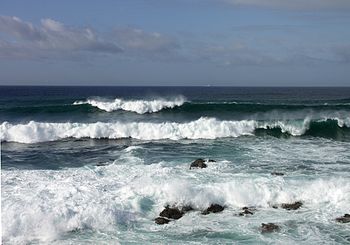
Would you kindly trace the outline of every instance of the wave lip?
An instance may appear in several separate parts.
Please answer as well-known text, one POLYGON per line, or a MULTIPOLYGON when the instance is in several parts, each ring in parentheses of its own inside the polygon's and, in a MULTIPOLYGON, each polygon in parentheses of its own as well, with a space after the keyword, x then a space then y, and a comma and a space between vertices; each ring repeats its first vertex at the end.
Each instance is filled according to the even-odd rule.
POLYGON ((89 99, 85 101, 77 101, 72 104, 75 105, 88 104, 92 106, 108 112, 116 111, 117 110, 121 110, 135 112, 139 114, 152 113, 160 111, 166 108, 172 108, 183 105, 186 101, 185 97, 179 96, 172 99, 166 99, 162 98, 150 100, 125 100, 118 98, 113 99, 115 100, 108 100, 100 98, 89 99))
POLYGON ((234 121, 221 121, 214 118, 209 118, 203 117, 194 121, 181 123, 171 122, 156 123, 148 122, 107 122, 85 123, 58 123, 38 122, 32 121, 26 124, 13 124, 5 122, 0 125, 0 137, 2 141, 25 143, 33 143, 51 141, 67 138, 89 138, 98 139, 105 138, 109 139, 132 138, 142 140, 156 140, 169 139, 173 140, 188 139, 212 139, 230 137, 238 137, 244 135, 254 135, 260 130, 270 131, 279 130, 283 133, 295 136, 307 135, 321 137, 330 137, 337 136, 338 132, 342 127, 346 131, 350 126, 350 118, 342 119, 335 118, 329 119, 313 120, 306 118, 300 121, 273 121, 269 122, 265 121, 248 120, 234 121))
POLYGON ((214 118, 201 118, 194 121, 184 123, 168 122, 159 123, 143 122, 132 122, 126 123, 118 122, 108 123, 104 122, 88 123, 56 123, 38 122, 32 121, 26 124, 12 124, 5 122, 0 125, 1 133, 1 141, 7 141, 23 143, 33 143, 58 140, 66 138, 93 138, 97 139, 104 138, 114 139, 125 138, 132 138, 142 140, 154 140, 169 139, 173 140, 186 139, 212 139, 226 137, 237 137, 241 135, 248 135, 253 133, 255 128, 255 121, 220 121, 214 118))

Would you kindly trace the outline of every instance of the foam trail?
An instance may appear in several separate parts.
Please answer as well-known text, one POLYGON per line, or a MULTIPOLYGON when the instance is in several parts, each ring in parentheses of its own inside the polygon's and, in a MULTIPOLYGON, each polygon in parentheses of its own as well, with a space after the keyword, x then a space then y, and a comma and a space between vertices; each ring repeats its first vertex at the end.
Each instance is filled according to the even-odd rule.
POLYGON ((170 100, 161 98, 152 100, 125 100, 117 98, 111 101, 105 100, 101 98, 89 99, 85 101, 77 101, 72 104, 76 105, 85 104, 89 104, 100 109, 105 111, 110 112, 118 110, 130 111, 135 112, 139 114, 152 113, 160 111, 166 108, 172 108, 183 105, 187 101, 183 96, 179 96, 170 100))

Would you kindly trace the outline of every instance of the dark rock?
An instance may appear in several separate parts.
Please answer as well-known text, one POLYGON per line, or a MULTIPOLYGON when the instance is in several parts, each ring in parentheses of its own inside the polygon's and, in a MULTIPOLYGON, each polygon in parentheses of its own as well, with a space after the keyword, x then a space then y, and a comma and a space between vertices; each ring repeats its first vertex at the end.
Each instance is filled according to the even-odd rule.
POLYGON ((246 207, 246 206, 241 209, 244 210, 256 211, 256 208, 254 206, 250 207, 246 207))
POLYGON ((209 158, 208 162, 216 162, 216 160, 210 159, 209 158))
POLYGON ((279 226, 273 223, 266 223, 268 224, 262 223, 261 230, 262 233, 269 233, 277 231, 280 229, 279 226))
POLYGON ((161 217, 159 217, 155 219, 155 223, 160 225, 169 223, 170 221, 171 220, 161 217))
POLYGON ((189 212, 194 210, 195 209, 191 206, 184 206, 181 208, 181 212, 184 213, 189 212))
POLYGON ((215 213, 222 212, 224 209, 224 207, 218 204, 211 204, 210 207, 209 207, 201 213, 204 215, 206 215, 210 213, 215 213))
POLYGON ((252 215, 255 214, 252 212, 256 210, 255 209, 246 207, 243 207, 242 209, 243 211, 239 213, 239 216, 249 215, 247 214, 252 215))
POLYGON ((183 215, 184 213, 177 208, 176 207, 172 208, 171 209, 168 205, 159 215, 159 216, 168 218, 173 219, 180 219, 183 215))
POLYGON ((302 202, 298 201, 297 202, 289 204, 288 203, 284 203, 280 206, 284 209, 289 210, 294 210, 298 209, 302 206, 302 202))
POLYGON ((101 162, 99 163, 97 163, 96 166, 107 166, 109 164, 101 162))
POLYGON ((193 168, 206 168, 207 166, 208 165, 204 163, 206 162, 202 159, 196 159, 195 161, 191 163, 190 168, 190 169, 193 168))
POLYGON ((345 214, 344 216, 336 218, 336 221, 342 223, 349 223, 350 221, 350 214, 345 214))
POLYGON ((283 176, 286 174, 279 172, 272 172, 271 175, 278 176, 283 176))
POLYGON ((277 209, 278 209, 278 206, 277 205, 273 205, 272 208, 277 209))

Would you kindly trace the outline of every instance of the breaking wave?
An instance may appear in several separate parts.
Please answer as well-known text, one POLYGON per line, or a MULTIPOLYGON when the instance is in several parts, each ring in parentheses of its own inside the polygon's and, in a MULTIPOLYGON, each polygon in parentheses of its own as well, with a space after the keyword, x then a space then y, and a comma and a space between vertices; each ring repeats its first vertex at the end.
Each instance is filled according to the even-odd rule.
POLYGON ((162 98, 150 100, 126 100, 117 98, 113 100, 108 100, 101 98, 89 99, 85 101, 77 101, 72 104, 77 105, 88 104, 101 110, 109 112, 120 110, 135 112, 139 114, 152 113, 160 111, 166 108, 172 108, 183 105, 187 101, 183 96, 179 96, 172 99, 166 99, 162 98))
POLYGON ((39 122, 31 121, 26 124, 12 124, 8 122, 2 123, 0 127, 1 131, 1 141, 27 143, 33 143, 51 141, 67 138, 87 138, 100 139, 105 138, 109 139, 132 138, 142 140, 156 140, 169 139, 173 140, 186 139, 212 139, 228 137, 238 137, 244 135, 250 135, 259 134, 260 131, 272 132, 278 131, 279 133, 294 136, 308 135, 320 137, 327 137, 338 136, 338 130, 349 131, 350 125, 350 118, 342 119, 335 118, 318 120, 312 120, 307 118, 303 120, 283 121, 260 121, 252 120, 230 121, 221 121, 214 118, 207 118, 203 117, 197 120, 183 123, 169 122, 158 123, 146 122, 120 122, 72 123, 68 122, 64 123, 59 123, 39 122))

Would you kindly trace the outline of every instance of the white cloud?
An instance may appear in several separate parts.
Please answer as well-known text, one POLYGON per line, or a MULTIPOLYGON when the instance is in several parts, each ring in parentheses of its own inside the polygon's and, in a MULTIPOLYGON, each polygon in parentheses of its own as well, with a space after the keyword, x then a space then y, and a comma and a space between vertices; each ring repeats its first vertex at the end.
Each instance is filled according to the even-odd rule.
POLYGON ((39 30, 30 23, 26 22, 24 22, 20 19, 17 17, 4 16, 0 16, 0 33, 5 33, 16 38, 26 40, 42 40, 44 37, 41 32, 40 30, 39 30))
POLYGON ((106 33, 102 34, 90 28, 80 28, 72 27, 51 19, 42 19, 39 25, 35 25, 31 23, 24 21, 17 17, 4 16, 0 16, 0 56, 4 57, 27 58, 43 58, 56 57, 67 58, 81 54, 88 55, 89 53, 114 55, 122 53, 127 56, 133 56, 141 54, 159 54, 168 53, 179 47, 174 38, 155 32, 147 32, 139 29, 129 28, 120 28, 111 33, 106 33))
POLYGON ((49 31, 61 32, 64 31, 64 25, 62 23, 55 21, 51 19, 45 19, 41 20, 41 23, 43 27, 44 28, 49 31))

